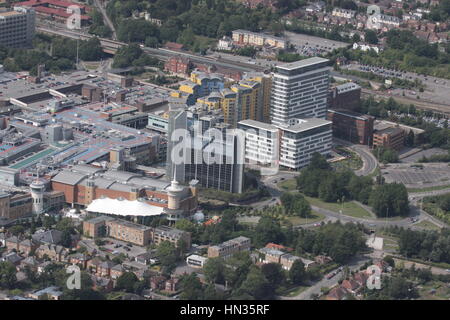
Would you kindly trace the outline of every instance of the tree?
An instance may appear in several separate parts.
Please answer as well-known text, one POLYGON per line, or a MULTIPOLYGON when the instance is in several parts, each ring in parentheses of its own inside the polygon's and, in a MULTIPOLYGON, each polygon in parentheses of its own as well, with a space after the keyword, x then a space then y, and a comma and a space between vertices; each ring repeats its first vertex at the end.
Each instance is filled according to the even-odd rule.
POLYGON ((194 233, 196 229, 196 227, 194 223, 186 219, 180 219, 175 223, 174 227, 177 229, 189 232, 194 233))
POLYGON ((255 229, 255 235, 254 237, 256 246, 263 246, 270 242, 278 243, 282 242, 283 238, 283 234, 279 222, 273 218, 268 216, 264 216, 260 218, 255 229))
POLYGON ((287 214, 295 214, 301 217, 307 217, 311 214, 311 209, 310 205, 303 195, 299 194, 287 193, 283 193, 280 199, 283 206, 287 214))
POLYGON ((180 298, 184 300, 202 300, 203 298, 203 287, 196 273, 191 273, 193 274, 183 276, 181 279, 182 294, 181 292, 180 298))
POLYGON ((163 272, 169 273, 176 267, 176 263, 179 258, 179 252, 177 248, 171 243, 167 241, 163 241, 158 246, 156 254, 163 268, 163 272))
POLYGON ((8 229, 9 233, 10 232, 15 236, 17 236, 23 234, 25 232, 25 228, 21 225, 15 225, 8 229))
POLYGON ((378 40, 376 32, 372 30, 366 30, 365 33, 365 41, 369 43, 370 44, 378 44, 378 40))
POLYGON ((136 275, 132 272, 125 272, 117 279, 116 288, 119 290, 124 290, 131 293, 134 292, 135 284, 139 281, 136 275))
POLYGON ((267 264, 263 264, 261 268, 262 273, 269 282, 274 289, 275 289, 283 283, 285 279, 285 275, 282 269, 280 264, 276 263, 269 263, 267 264))
POLYGON ((289 278, 292 283, 296 285, 300 285, 303 284, 307 277, 307 276, 304 264, 301 260, 302 259, 295 260, 289 272, 289 278))
POLYGON ((369 204, 373 209, 375 213, 378 217, 406 216, 409 212, 409 206, 408 193, 405 186, 402 184, 394 183, 389 184, 385 184, 376 186, 370 196, 369 200, 369 204))
POLYGON ((388 265, 394 268, 395 266, 395 262, 392 256, 388 255, 389 256, 385 256, 383 259, 384 261, 388 263, 388 265))
POLYGON ((61 238, 61 245, 67 248, 70 248, 72 243, 72 240, 70 231, 66 230, 65 229, 62 233, 61 238))
POLYGON ((361 41, 360 35, 356 33, 352 36, 352 41, 353 43, 357 43, 361 41))
POLYGON ((14 289, 17 282, 16 273, 16 269, 14 265, 10 262, 0 262, 0 287, 3 289, 14 289))
POLYGON ((225 279, 225 264, 222 258, 209 258, 205 264, 203 268, 203 272, 206 278, 209 282, 215 283, 219 283, 223 284, 225 279))
POLYGON ((330 165, 329 164, 326 160, 324 156, 317 152, 314 152, 311 157, 310 164, 308 165, 308 169, 319 169, 326 170, 330 169, 330 165))
POLYGON ((55 230, 56 229, 63 232, 66 231, 70 232, 68 233, 73 233, 74 231, 74 226, 73 222, 71 218, 63 218, 57 222, 55 226, 55 230))
POLYGON ((79 47, 79 55, 80 59, 89 61, 93 61, 100 60, 104 55, 103 50, 101 46, 100 40, 96 37, 94 37, 86 41, 82 42, 80 46, 79 47))
POLYGON ((115 68, 123 68, 131 66, 133 61, 138 59, 143 53, 142 49, 136 44, 132 44, 132 45, 120 47, 117 51, 114 57, 113 65, 111 65, 115 68))
POLYGON ((246 295, 253 298, 253 299, 257 300, 272 299, 274 292, 269 282, 265 277, 261 270, 255 266, 251 266, 248 274, 245 280, 240 287, 237 292, 238 295, 242 296, 246 295))

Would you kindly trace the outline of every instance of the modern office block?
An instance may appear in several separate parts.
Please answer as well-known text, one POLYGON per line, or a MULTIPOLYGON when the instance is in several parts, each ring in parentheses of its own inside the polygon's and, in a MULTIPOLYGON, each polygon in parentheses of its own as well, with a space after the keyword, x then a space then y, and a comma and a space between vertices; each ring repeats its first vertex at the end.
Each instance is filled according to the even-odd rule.
POLYGON ((325 118, 327 106, 330 70, 328 66, 329 60, 317 57, 307 59, 277 66, 273 76, 271 110, 271 120, 272 124, 279 125, 287 124, 291 119, 302 118, 325 118))

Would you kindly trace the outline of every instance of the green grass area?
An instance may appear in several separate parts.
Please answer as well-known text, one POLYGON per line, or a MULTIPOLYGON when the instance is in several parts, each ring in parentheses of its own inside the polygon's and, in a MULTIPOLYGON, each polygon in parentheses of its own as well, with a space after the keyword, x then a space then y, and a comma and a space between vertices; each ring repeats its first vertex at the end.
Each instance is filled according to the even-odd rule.
POLYGON ((351 150, 342 146, 339 146, 335 148, 337 152, 348 157, 344 160, 339 161, 332 163, 331 162, 331 166, 337 170, 345 170, 349 169, 354 170, 358 170, 362 168, 363 164, 363 162, 359 155, 351 150))
POLYGON ((319 199, 305 196, 305 197, 311 205, 328 210, 339 213, 339 210, 342 210, 342 214, 358 218, 371 218, 371 214, 363 208, 355 203, 350 201, 351 202, 344 202, 342 205, 338 203, 331 203, 325 202, 319 199))
POLYGON ((300 216, 295 216, 287 217, 287 221, 288 219, 294 226, 299 225, 305 224, 314 223, 321 221, 324 219, 325 219, 325 215, 322 214, 318 212, 312 211, 310 217, 306 218, 298 217, 300 216))
POLYGON ((398 249, 398 245, 397 240, 395 240, 392 238, 387 237, 383 237, 384 239, 384 241, 383 246, 384 250, 391 252, 396 252, 398 249))
POLYGON ((290 179, 279 182, 277 185, 280 189, 287 191, 292 191, 296 190, 297 186, 296 179, 294 178, 295 179, 290 179))
POLYGON ((446 283, 441 281, 430 281, 425 284, 420 286, 419 285, 418 291, 420 296, 419 300, 446 300, 450 299, 450 289, 446 283))
POLYGON ((436 262, 426 261, 416 258, 406 258, 398 256, 393 257, 397 260, 402 261, 414 263, 421 264, 428 266, 444 269, 450 269, 450 265, 449 263, 441 262, 436 262))
POLYGON ((440 190, 449 189, 450 187, 450 185, 441 185, 443 186, 438 186, 419 188, 407 188, 407 191, 410 193, 416 193, 423 192, 436 191, 440 190))
POLYGON ((435 230, 437 231, 441 229, 440 227, 435 224, 431 222, 426 220, 423 220, 413 226, 418 227, 428 230, 435 230))
POLYGON ((381 170, 379 166, 375 167, 377 168, 370 174, 366 176, 373 178, 379 175, 381 170))
POLYGON ((450 214, 446 211, 441 209, 438 204, 433 202, 428 202, 426 199, 423 205, 423 210, 429 214, 446 223, 450 223, 450 214))
POLYGON ((309 288, 310 287, 304 286, 299 286, 297 287, 291 288, 284 291, 279 293, 279 295, 287 297, 293 297, 298 295, 302 292, 309 288))

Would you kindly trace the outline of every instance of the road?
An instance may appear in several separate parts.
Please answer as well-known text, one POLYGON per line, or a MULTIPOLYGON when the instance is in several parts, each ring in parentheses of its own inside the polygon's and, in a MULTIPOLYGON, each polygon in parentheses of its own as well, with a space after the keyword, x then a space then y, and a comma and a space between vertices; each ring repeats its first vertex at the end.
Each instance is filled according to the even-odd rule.
MULTIPOLYGON (((263 71, 267 68, 254 64, 250 64, 243 61, 233 61, 228 59, 216 57, 202 56, 187 52, 170 50, 162 48, 156 49, 157 48, 142 47, 142 50, 146 53, 162 60, 166 60, 173 56, 183 56, 188 58, 195 63, 208 64, 230 69, 238 70, 242 72, 263 71)), ((86 40, 95 36, 90 34, 54 27, 56 28, 50 28, 38 25, 37 30, 44 33, 57 35, 74 39, 81 39, 86 40)), ((114 52, 119 48, 128 44, 125 43, 104 38, 99 38, 103 48, 109 52, 114 52)))
MULTIPOLYGON (((411 202, 410 209, 410 213, 409 217, 397 220, 387 219, 375 219, 354 217, 342 214, 315 206, 311 206, 312 210, 322 214, 325 216, 324 222, 341 220, 344 223, 360 223, 365 225, 370 228, 375 229, 390 226, 396 226, 406 228, 415 228, 416 224, 424 220, 427 220, 442 228, 445 227, 449 227, 447 224, 433 217, 420 209, 417 203, 417 200, 427 196, 446 193, 450 192, 450 188, 449 190, 444 190, 410 194, 409 198, 411 202), (413 217, 416 221, 415 222, 411 221, 413 217)), ((278 183, 283 180, 291 179, 299 175, 299 172, 280 171, 277 175, 271 176, 266 176, 261 179, 261 186, 265 186, 271 195, 270 199, 251 204, 254 209, 262 209, 267 206, 273 206, 280 202, 280 197, 284 190, 282 190, 278 187, 278 183)), ((311 223, 298 226, 304 228, 313 227, 316 223, 311 223)), ((366 170, 367 170, 369 166, 373 168, 373 164, 368 164, 366 170)))
MULTIPOLYGON (((281 300, 312 300, 312 295, 321 295, 321 288, 330 288, 336 285, 340 281, 343 272, 338 270, 340 269, 338 268, 330 272, 336 272, 336 275, 330 279, 326 279, 326 277, 316 283, 304 291, 295 296, 291 297, 285 297, 283 296, 277 297, 281 300)), ((368 256, 362 256, 355 259, 346 265, 351 271, 357 271, 366 263, 372 258, 368 256)))
POLYGON ((357 153, 363 161, 363 167, 359 170, 355 171, 355 174, 359 176, 365 176, 370 174, 374 172, 378 165, 378 162, 376 158, 372 153, 368 146, 362 145, 353 144, 347 141, 336 138, 333 138, 334 142, 345 146, 357 153))
MULTIPOLYGON (((107 14, 105 9, 102 5, 99 0, 94 0, 95 5, 100 11, 103 16, 103 19, 111 30, 112 32, 112 36, 113 40, 117 40, 117 37, 116 30, 113 24, 107 14)), ((106 5, 105 6, 106 8, 106 5)))
POLYGON ((396 76, 398 78, 410 81, 420 81, 425 87, 424 92, 419 92, 418 88, 409 90, 400 88, 391 90, 392 94, 396 96, 402 96, 414 99, 419 95, 421 99, 432 103, 441 104, 449 106, 450 92, 450 82, 448 79, 444 79, 431 76, 426 76, 411 72, 405 72, 397 71, 374 67, 371 68, 357 63, 352 63, 352 64, 342 67, 346 69, 374 73, 384 77, 390 78, 393 76, 389 74, 393 72, 396 76), (369 68, 369 70, 363 69, 365 68, 369 68))
MULTIPOLYGON (((362 88, 362 97, 372 96, 376 99, 387 99, 391 97, 400 103, 407 104, 414 104, 418 108, 443 113, 450 114, 450 106, 447 101, 448 101, 450 101, 450 94, 447 100, 445 102, 446 97, 442 97, 439 99, 433 99, 433 95, 436 91, 431 92, 428 97, 423 94, 425 93, 418 93, 421 99, 417 99, 417 95, 412 95, 410 90, 397 89, 393 91, 377 91, 365 88, 362 88), (405 91, 405 96, 403 96, 403 91, 405 91), (423 98, 425 97, 429 98, 426 100, 423 98)), ((366 79, 351 75, 346 75, 335 71, 331 71, 331 76, 340 79, 347 79, 353 81, 369 81, 366 79)), ((446 82, 450 85, 450 80, 446 82)), ((448 92, 450 92, 449 88, 447 88, 448 92)), ((441 92, 441 94, 447 94, 442 92, 441 92)))

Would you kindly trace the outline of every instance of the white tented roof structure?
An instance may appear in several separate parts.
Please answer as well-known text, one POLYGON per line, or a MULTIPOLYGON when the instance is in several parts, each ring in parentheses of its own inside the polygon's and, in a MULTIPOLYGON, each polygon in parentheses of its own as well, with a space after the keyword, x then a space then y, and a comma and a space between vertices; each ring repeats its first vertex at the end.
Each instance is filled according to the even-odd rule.
POLYGON ((92 212, 106 214, 125 216, 150 216, 161 215, 165 208, 151 205, 145 202, 137 200, 132 201, 124 199, 98 198, 92 201, 86 209, 88 212, 92 212))

